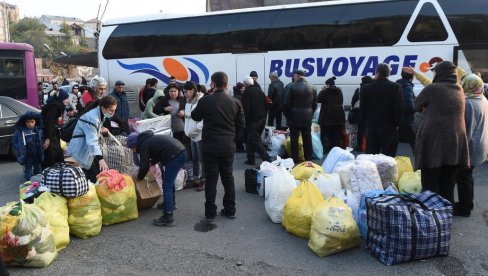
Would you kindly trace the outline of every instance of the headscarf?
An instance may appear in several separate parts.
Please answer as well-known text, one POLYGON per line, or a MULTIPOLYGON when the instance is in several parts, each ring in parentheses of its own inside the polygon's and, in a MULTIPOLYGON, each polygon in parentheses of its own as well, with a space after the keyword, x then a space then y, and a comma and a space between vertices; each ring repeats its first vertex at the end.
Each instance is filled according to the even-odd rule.
POLYGON ((483 81, 480 77, 475 74, 469 74, 464 76, 461 80, 461 84, 463 88, 465 94, 467 98, 476 97, 482 95, 484 91, 484 85, 483 81))
POLYGON ((450 61, 442 61, 436 65, 434 69, 435 73, 434 80, 433 78, 433 83, 442 82, 453 83, 457 83, 456 65, 450 61))

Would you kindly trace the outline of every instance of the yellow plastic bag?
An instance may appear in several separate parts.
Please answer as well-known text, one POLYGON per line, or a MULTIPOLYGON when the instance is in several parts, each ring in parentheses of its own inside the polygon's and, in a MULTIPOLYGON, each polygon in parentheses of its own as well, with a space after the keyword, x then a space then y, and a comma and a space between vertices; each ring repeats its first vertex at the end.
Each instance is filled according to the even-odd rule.
POLYGON ((398 186, 399 192, 402 193, 420 193, 422 190, 421 178, 420 174, 420 170, 419 170, 415 172, 405 172, 400 179, 398 186))
POLYGON ((341 200, 335 197, 331 197, 319 205, 315 210, 312 217, 312 224, 310 234, 310 239, 308 245, 310 249, 320 257, 326 256, 355 247, 360 246, 360 234, 356 223, 354 220, 351 209, 341 200))
MULTIPOLYGON (((298 149, 299 161, 305 161, 304 155, 303 144, 302 136, 300 134, 298 141, 298 149)), ((286 152, 289 157, 291 157, 291 142, 290 138, 287 138, 284 143, 286 152)))
MULTIPOLYGON (((138 218, 137 200, 134 182, 130 176, 124 175, 126 185, 121 191, 115 191, 108 187, 106 183, 98 185, 96 187, 97 194, 101 205, 101 212, 103 219, 103 225, 109 225, 119 223, 138 218)), ((99 181, 106 177, 103 176, 98 179, 99 181)))
POLYGON ((69 244, 70 240, 69 234, 68 215, 68 210, 67 201, 64 197, 48 192, 43 192, 39 197, 34 200, 34 204, 44 211, 47 217, 49 223, 53 232, 54 241, 58 252, 63 249, 69 244))
POLYGON ((311 162, 312 167, 306 167, 306 162, 302 162, 304 163, 299 164, 292 169, 291 172, 295 179, 300 180, 308 180, 313 174, 317 172, 325 174, 322 167, 318 165, 311 162))
POLYGON ((403 174, 403 173, 408 172, 414 172, 413 169, 413 167, 410 158, 406 156, 396 156, 395 159, 397 163, 398 173, 398 178, 397 182, 398 182, 403 174))
POLYGON ((288 232, 289 232, 303 238, 309 238, 310 232, 312 215, 315 209, 324 199, 321 193, 315 185, 306 180, 301 182, 299 186, 295 189, 289 198, 284 208, 283 215, 282 224, 288 232))
POLYGON ((67 142, 61 139, 60 140, 60 145, 62 150, 65 150, 67 148, 68 144, 67 142))
POLYGON ((76 198, 68 199, 68 210, 69 214, 68 221, 70 229, 70 233, 76 236, 84 239, 99 235, 102 225, 101 205, 97 195, 95 186, 91 184, 89 186, 89 191, 84 195, 76 198))
POLYGON ((57 253, 51 228, 48 223, 48 220, 43 211, 33 204, 24 204, 20 202, 11 202, 0 208, 0 259, 4 261, 7 265, 16 265, 28 267, 46 267, 57 257, 57 253))

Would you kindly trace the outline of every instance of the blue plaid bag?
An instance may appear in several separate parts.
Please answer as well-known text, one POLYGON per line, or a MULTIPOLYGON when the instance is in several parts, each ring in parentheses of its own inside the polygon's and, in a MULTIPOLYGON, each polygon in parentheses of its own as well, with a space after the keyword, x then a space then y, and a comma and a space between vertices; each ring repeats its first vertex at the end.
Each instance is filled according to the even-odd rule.
POLYGON ((367 249, 386 265, 390 265, 442 255, 448 255, 452 220, 452 206, 450 202, 437 194, 429 191, 417 194, 397 195, 387 195, 371 198, 366 198, 368 231, 367 240, 367 249))

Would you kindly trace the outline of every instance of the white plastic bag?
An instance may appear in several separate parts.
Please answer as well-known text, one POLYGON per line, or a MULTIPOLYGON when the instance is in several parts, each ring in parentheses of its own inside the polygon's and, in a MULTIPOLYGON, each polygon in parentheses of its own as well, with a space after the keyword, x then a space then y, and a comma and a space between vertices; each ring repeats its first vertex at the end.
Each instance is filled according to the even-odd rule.
POLYGON ((274 164, 276 166, 285 168, 287 171, 291 171, 295 164, 292 158, 282 159, 278 156, 277 155, 277 159, 271 163, 274 164))
POLYGON ((167 129, 171 129, 171 115, 165 115, 163 116, 159 116, 155 118, 148 119, 137 121, 135 122, 134 127, 137 133, 140 133, 147 130, 151 130, 156 133, 167 129))
POLYGON ((269 155, 273 158, 275 157, 279 157, 279 153, 281 150, 282 146, 286 140, 286 136, 283 134, 279 134, 273 133, 271 137, 271 151, 269 151, 269 155))
POLYGON ((341 188, 341 183, 339 175, 337 173, 327 174, 319 173, 315 173, 310 177, 309 182, 313 183, 317 186, 324 198, 325 199, 338 194, 341 193, 342 187, 341 188))
POLYGON ((372 189, 383 189, 380 177, 376 166, 373 162, 366 160, 356 160, 354 161, 350 161, 339 164, 334 171, 340 175, 341 183, 343 188, 351 191, 359 202, 361 194, 372 189))
POLYGON ((187 175, 187 171, 183 169, 180 169, 175 180, 175 191, 181 190, 183 189, 188 177, 187 175))
POLYGON ((343 201, 351 208, 353 217, 356 222, 358 222, 358 218, 359 202, 352 192, 349 190, 345 190, 343 189, 338 195, 337 193, 337 197, 343 201))
POLYGON ((265 202, 265 209, 268 215, 272 222, 277 223, 281 223, 283 213, 283 209, 288 199, 296 187, 294 178, 287 170, 280 166, 271 176, 266 179, 265 202))
POLYGON ((339 162, 347 161, 355 159, 353 154, 348 150, 345 150, 339 147, 334 147, 329 153, 326 158, 322 166, 324 171, 327 173, 332 173, 339 162))
POLYGON ((376 164, 377 169, 380 176, 383 188, 388 188, 388 182, 397 183, 398 179, 398 173, 397 164, 396 160, 392 157, 381 154, 362 154, 357 156, 357 160, 367 160, 371 161, 376 164))

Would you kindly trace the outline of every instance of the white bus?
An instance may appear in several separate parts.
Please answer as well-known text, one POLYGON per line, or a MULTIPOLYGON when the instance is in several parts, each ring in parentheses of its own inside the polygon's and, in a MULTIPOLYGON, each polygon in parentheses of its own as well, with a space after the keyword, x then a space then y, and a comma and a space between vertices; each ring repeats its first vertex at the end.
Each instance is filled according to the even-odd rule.
POLYGON ((284 83, 289 83, 293 70, 300 69, 306 71, 306 78, 320 90, 327 78, 337 76, 336 84, 343 89, 345 105, 349 104, 354 90, 358 87, 361 77, 365 75, 373 76, 377 64, 383 62, 390 64, 392 70, 390 80, 400 79, 401 66, 410 66, 432 78, 431 68, 440 60, 452 60, 467 71, 488 73, 488 0, 344 0, 207 13, 199 15, 176 17, 165 16, 115 20, 107 22, 102 28, 99 39, 99 62, 100 74, 107 79, 111 87, 119 79, 125 81, 127 91, 136 93, 144 85, 146 78, 159 78, 159 85, 165 86, 170 76, 175 76, 178 82, 192 81, 208 86, 212 72, 225 71, 229 77, 229 86, 235 85, 252 71, 258 71, 259 81, 266 93, 269 72, 276 71, 284 83))

